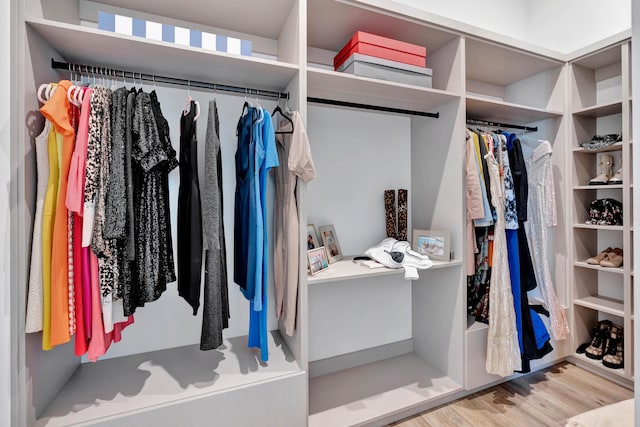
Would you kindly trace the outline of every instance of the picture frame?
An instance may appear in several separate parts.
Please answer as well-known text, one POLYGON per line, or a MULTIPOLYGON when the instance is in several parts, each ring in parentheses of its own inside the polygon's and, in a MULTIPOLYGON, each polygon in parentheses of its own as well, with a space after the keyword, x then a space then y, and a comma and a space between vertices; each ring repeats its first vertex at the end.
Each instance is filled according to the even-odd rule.
POLYGON ((327 254, 326 250, 324 246, 319 247, 307 251, 307 257, 310 269, 310 274, 314 275, 329 268, 329 263, 327 254))
POLYGON ((428 256, 430 260, 445 261, 450 261, 450 232, 447 230, 430 230, 414 229, 412 244, 413 250, 421 254, 428 256))
POLYGON ((307 239, 306 237, 307 245, 307 250, 309 250, 317 248, 321 246, 321 243, 318 237, 314 224, 308 224, 307 227, 307 239))
POLYGON ((328 256, 329 263, 334 263, 343 259, 343 255, 340 247, 334 225, 333 224, 319 227, 320 237, 325 248, 328 256))

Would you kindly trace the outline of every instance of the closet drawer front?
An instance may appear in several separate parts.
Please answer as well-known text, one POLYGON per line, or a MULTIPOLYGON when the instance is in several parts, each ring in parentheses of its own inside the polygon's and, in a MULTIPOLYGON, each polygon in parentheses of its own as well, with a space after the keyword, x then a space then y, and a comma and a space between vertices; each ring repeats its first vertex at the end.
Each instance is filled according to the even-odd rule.
POLYGON ((266 427, 297 426, 305 426, 307 421, 306 408, 306 372, 301 372, 240 388, 184 400, 170 404, 89 422, 84 425, 112 427, 149 426, 165 427, 186 426, 194 427, 207 426, 243 427, 258 425, 266 427))

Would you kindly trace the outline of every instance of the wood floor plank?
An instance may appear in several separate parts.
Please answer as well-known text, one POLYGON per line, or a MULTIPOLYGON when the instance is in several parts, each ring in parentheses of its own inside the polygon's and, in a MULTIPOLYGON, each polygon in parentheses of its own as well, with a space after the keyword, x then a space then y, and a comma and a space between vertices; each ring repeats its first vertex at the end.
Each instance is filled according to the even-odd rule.
POLYGON ((479 392, 392 424, 395 427, 445 427, 449 426, 474 427, 564 427, 566 419, 586 411, 634 397, 633 391, 567 362, 563 362, 548 369, 532 373, 479 392))

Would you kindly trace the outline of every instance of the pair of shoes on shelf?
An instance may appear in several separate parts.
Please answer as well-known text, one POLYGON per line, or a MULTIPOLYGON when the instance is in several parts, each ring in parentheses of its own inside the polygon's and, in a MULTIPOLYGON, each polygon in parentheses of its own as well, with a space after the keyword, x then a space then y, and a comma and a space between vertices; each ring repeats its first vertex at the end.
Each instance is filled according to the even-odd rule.
MULTIPOLYGON (((596 360, 602 360, 604 366, 614 369, 619 369, 624 367, 623 356, 624 347, 623 346, 623 327, 614 324, 608 320, 601 320, 594 329, 592 341, 584 351, 585 354, 588 358, 596 360)), ((584 345, 579 347, 578 353, 582 349, 584 345)))
POLYGON ((589 181, 589 185, 619 185, 623 183, 622 176, 622 160, 620 160, 620 167, 614 175, 613 170, 614 160, 612 156, 608 155, 600 155, 600 161, 598 165, 600 166, 600 172, 593 178, 589 181))
POLYGON ((586 260, 587 263, 593 265, 599 265, 603 267, 614 268, 620 267, 623 263, 623 250, 619 248, 614 248, 608 247, 597 255, 586 260))
POLYGON ((597 151, 608 146, 618 142, 622 141, 622 136, 619 134, 608 134, 603 136, 599 135, 594 135, 592 139, 589 141, 582 142, 581 145, 585 150, 593 151, 597 151))

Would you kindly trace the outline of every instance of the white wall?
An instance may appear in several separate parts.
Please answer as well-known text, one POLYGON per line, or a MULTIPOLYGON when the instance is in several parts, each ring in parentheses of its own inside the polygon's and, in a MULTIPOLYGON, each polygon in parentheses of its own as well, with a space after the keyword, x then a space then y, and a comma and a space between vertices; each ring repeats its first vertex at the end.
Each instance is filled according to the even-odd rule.
POLYGON ((612 0, 608 1, 596 0, 537 0, 533 2, 527 2, 525 10, 527 27, 525 32, 528 42, 564 53, 569 53, 631 28, 631 0, 612 0))
MULTIPOLYGON (((11 333, 11 318, 10 295, 11 297, 9 252, 10 246, 9 233, 2 232, 3 237, 0 247, 0 426, 9 426, 11 422, 11 333)), ((0 34, 0 66, 0 99, 4 101, 0 102, 0 164, 10 165, 10 146, 11 142, 10 125, 10 68, 11 43, 12 35, 10 23, 12 2, 0 2, 1 29, 0 34)), ((6 167, 0 169, 0 204, 9 205, 9 192, 10 168, 6 167)), ((8 231, 9 217, 9 209, 0 209, 0 229, 8 231)))
POLYGON ((515 38, 526 40, 526 26, 525 18, 528 0, 487 0, 483 1, 453 0, 444 1, 440 0, 390 0, 390 2, 412 7, 451 19, 515 38))
POLYGON ((412 7, 500 34, 563 53, 569 53, 631 28, 631 0, 613 0, 609 1, 593 0, 535 0, 488 0, 481 2, 465 0, 389 0, 389 2, 412 7))

